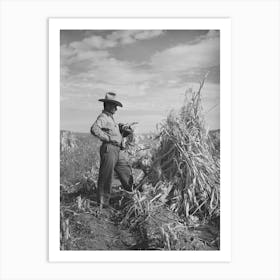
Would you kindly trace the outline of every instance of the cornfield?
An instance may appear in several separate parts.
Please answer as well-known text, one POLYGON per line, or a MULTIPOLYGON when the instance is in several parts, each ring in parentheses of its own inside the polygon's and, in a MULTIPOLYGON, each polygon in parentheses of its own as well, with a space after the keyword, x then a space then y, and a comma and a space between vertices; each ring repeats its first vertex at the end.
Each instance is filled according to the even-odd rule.
MULTIPOLYGON (((123 233, 118 236, 127 236, 127 231, 133 234, 134 238, 127 238, 120 243, 127 243, 128 239, 134 240, 136 235, 136 245, 128 245, 129 250, 137 249, 154 250, 218 250, 220 237, 219 223, 220 217, 220 159, 219 136, 213 135, 205 128, 204 113, 201 103, 201 96, 205 78, 200 83, 198 90, 185 93, 185 101, 179 111, 172 111, 160 125, 158 134, 151 136, 140 143, 136 140, 141 138, 133 134, 125 140, 125 150, 127 157, 133 168, 134 186, 131 192, 120 189, 114 190, 115 202, 112 206, 114 215, 109 215, 112 223, 118 227, 117 231, 123 233)), ((102 215, 98 211, 95 192, 97 183, 99 158, 97 145, 85 138, 76 139, 71 135, 67 138, 65 132, 62 136, 61 159, 61 250, 76 248, 88 249, 87 244, 93 244, 91 248, 96 248, 92 238, 87 232, 93 232, 97 237, 99 229, 95 227, 100 224, 100 244, 104 235, 101 228, 108 228, 108 223, 101 220, 102 215), (91 230, 84 224, 77 223, 78 217, 85 217, 90 222, 91 230), (82 231, 85 237, 80 237, 82 231), (96 221, 92 222, 93 216, 96 221)), ((112 238, 105 243, 115 242, 116 237, 112 238)), ((112 236, 116 230, 112 228, 112 236)), ((123 245, 115 248, 122 248, 123 245)))

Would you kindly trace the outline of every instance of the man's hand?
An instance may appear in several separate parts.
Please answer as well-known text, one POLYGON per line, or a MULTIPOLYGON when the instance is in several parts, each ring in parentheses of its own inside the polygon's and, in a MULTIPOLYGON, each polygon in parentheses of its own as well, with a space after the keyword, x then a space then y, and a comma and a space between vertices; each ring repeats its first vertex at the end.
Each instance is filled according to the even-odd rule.
POLYGON ((133 133, 133 130, 130 125, 125 125, 120 123, 119 126, 120 131, 123 137, 127 137, 129 135, 133 133))
POLYGON ((120 146, 120 143, 118 141, 114 140, 113 140, 108 143, 118 146, 120 146))

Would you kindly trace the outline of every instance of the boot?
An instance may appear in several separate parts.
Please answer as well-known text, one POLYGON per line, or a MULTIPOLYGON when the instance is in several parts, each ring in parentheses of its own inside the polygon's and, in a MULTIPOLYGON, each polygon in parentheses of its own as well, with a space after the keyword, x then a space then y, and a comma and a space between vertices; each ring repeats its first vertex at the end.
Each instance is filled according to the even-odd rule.
POLYGON ((100 197, 100 209, 109 207, 109 196, 105 194, 102 194, 100 197))

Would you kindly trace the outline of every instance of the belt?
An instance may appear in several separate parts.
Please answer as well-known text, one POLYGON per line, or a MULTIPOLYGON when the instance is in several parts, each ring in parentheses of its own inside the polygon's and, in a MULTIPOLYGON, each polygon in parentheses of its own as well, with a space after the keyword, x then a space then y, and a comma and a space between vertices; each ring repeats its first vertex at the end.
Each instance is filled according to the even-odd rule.
POLYGON ((104 145, 108 145, 109 144, 115 146, 119 148, 121 148, 121 144, 119 144, 111 142, 104 142, 104 145))
POLYGON ((108 143, 117 147, 121 148, 121 144, 113 143, 110 142, 108 143))

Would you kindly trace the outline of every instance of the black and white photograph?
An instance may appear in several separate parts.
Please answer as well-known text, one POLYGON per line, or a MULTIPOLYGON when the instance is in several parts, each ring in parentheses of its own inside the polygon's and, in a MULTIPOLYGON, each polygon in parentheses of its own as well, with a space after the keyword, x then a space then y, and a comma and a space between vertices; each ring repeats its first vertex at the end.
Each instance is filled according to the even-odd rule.
POLYGON ((220 280, 225 279, 279 279, 279 87, 279 0, 178 1, 164 0, 99 1, 3 0, 0 4, 0 131, 1 166, 0 177, 0 279, 85 279, 114 279, 118 280, 141 279, 167 280, 172 279, 220 280))
MULTIPOLYGON (((50 75, 57 77, 59 73, 59 100, 59 117, 55 126, 59 131, 51 139, 59 138, 59 181, 59 205, 60 213, 56 213, 56 229, 59 222, 59 243, 55 243, 59 252, 142 251, 221 252, 221 184, 220 151, 222 146, 220 133, 222 120, 221 113, 221 28, 202 28, 122 29, 65 28, 61 25, 58 30, 59 46, 55 51, 59 58, 59 69, 50 75)), ((55 194, 50 193, 51 202, 58 193, 56 188, 55 194)), ((223 215, 230 221, 226 208, 223 215)), ((225 115, 223 123, 229 123, 225 115)), ((223 237, 224 243, 227 239, 226 232, 223 237)), ((224 96, 229 96, 225 87, 224 96)), ((224 77, 228 73, 224 66, 224 77)), ((225 228, 231 228, 223 222, 225 228)))
POLYGON ((61 229, 60 250, 220 250, 220 35, 219 30, 60 30, 60 217, 61 229))
POLYGON ((238 279, 279 280, 279 86, 279 11, 280 2, 276 0, 174 1, 169 0, 91 1, 64 0, 58 1, 2 0, 0 4, 0 151, 0 279, 64 279, 70 280, 107 279, 126 280, 133 279, 178 280, 187 279, 206 280, 238 279))

